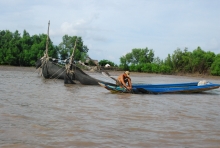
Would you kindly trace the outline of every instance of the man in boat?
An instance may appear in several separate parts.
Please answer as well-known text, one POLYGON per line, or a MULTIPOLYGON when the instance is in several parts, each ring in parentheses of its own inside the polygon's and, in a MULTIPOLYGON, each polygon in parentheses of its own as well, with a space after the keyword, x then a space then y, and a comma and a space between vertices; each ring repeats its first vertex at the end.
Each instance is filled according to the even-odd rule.
POLYGON ((117 77, 116 85, 123 86, 127 89, 130 90, 132 89, 131 79, 130 76, 130 72, 129 71, 125 71, 123 74, 119 75, 118 79, 117 77))

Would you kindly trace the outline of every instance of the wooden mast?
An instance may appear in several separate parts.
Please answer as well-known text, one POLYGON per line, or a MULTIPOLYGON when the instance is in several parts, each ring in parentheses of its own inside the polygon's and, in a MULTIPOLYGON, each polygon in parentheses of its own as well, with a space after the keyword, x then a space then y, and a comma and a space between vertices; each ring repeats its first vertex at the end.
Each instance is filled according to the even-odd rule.
POLYGON ((47 37, 46 48, 45 54, 46 58, 50 57, 48 55, 48 51, 49 37, 49 30, 50 22, 49 20, 48 25, 47 37))

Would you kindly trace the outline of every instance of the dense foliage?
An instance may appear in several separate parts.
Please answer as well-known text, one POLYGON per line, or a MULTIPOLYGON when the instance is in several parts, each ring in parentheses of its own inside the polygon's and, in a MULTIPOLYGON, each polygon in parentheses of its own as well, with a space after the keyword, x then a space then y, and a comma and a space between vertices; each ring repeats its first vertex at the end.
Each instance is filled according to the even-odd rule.
POLYGON ((196 73, 205 74, 220 75, 220 54, 216 55, 213 52, 209 51, 206 52, 199 47, 197 49, 193 50, 193 52, 188 51, 187 47, 182 51, 180 48, 176 49, 172 55, 168 54, 167 58, 164 60, 160 60, 158 57, 154 58, 154 51, 152 50, 148 50, 148 48, 142 49, 133 49, 131 53, 127 53, 126 55, 121 57, 120 60, 121 64, 118 66, 124 70, 128 70, 138 72, 159 73, 169 74, 182 72, 180 73, 196 73))
MULTIPOLYGON (((25 66, 34 66, 36 61, 43 56, 46 48, 47 36, 46 34, 35 35, 31 36, 29 34, 26 30, 23 31, 23 35, 21 36, 19 32, 17 30, 13 33, 8 30, 0 30, 0 65, 4 65, 25 66)), ((63 60, 69 57, 73 50, 72 50, 75 44, 75 40, 77 39, 77 45, 76 50, 74 54, 75 56, 75 60, 85 60, 86 54, 87 51, 88 53, 88 49, 87 47, 83 45, 83 42, 81 38, 76 36, 71 37, 71 36, 66 35, 64 36, 63 37, 63 42, 58 45, 60 46, 57 46, 53 45, 52 41, 49 40, 48 50, 48 54, 50 57, 57 58, 63 60)))
POLYGON ((85 60, 87 56, 86 52, 87 53, 89 49, 88 50, 87 46, 83 45, 83 41, 82 41, 81 37, 73 36, 73 37, 66 35, 64 35, 62 39, 64 40, 58 45, 60 46, 58 46, 60 58, 63 60, 69 58, 72 53, 76 42, 76 50, 74 52, 74 57, 76 61, 82 60, 80 61, 85 61, 85 60))
POLYGON ((100 66, 105 66, 106 64, 110 64, 109 65, 114 67, 117 66, 114 62, 104 59, 102 60, 100 60, 99 63, 100 66))
POLYGON ((216 56, 213 63, 212 62, 211 69, 211 74, 213 75, 220 76, 220 54, 216 55, 216 56))
POLYGON ((131 53, 127 53, 126 55, 121 57, 120 59, 120 63, 119 67, 125 70, 135 71, 140 72, 151 72, 148 67, 150 62, 151 63, 152 63, 154 59, 154 52, 151 48, 150 50, 147 48, 143 49, 139 49, 135 48, 134 50, 133 48, 131 53))
MULTIPOLYGON (((208 51, 207 52, 203 50, 199 47, 191 52, 186 48, 182 51, 180 48, 176 49, 172 55, 168 54, 168 55, 163 61, 158 57, 154 57, 154 52, 152 49, 144 48, 145 49, 138 48, 132 49, 132 51, 124 56, 120 57, 120 63, 119 68, 123 70, 128 70, 137 72, 160 73, 166 74, 179 73, 193 73, 208 74, 220 76, 220 54, 215 54, 214 52, 208 51)), ((28 32, 25 29, 22 36, 17 30, 13 33, 8 30, 0 30, 0 65, 28 66, 34 66, 36 61, 43 56, 46 48, 47 36, 46 34, 42 34, 30 36, 28 32)), ((84 45, 81 37, 64 35, 61 43, 57 46, 53 45, 53 41, 49 40, 48 51, 48 55, 51 57, 63 60, 69 58, 73 51, 76 42, 76 47, 74 53, 74 58, 77 62, 80 60, 84 62, 88 57, 87 53, 89 49, 84 45)), ((99 61, 99 65, 104 66, 109 63, 113 67, 119 67, 114 63, 106 59, 99 61)))
MULTIPOLYGON (((0 31, 0 63, 1 65, 5 64, 19 66, 31 66, 35 64, 36 60, 42 56, 46 46, 46 39, 48 37, 44 34, 30 36, 28 32, 25 30, 23 31, 23 35, 22 37, 18 31, 16 31, 13 33, 7 30, 0 31)), ((48 47, 50 55, 56 58, 57 58, 57 48, 52 45, 51 41, 48 47)))

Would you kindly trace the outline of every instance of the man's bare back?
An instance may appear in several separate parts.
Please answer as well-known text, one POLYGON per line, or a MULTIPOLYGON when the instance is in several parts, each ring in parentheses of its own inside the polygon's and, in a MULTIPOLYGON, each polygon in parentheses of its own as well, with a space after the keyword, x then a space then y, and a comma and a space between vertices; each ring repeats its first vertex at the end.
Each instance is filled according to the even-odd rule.
POLYGON ((131 90, 132 88, 131 79, 129 75, 131 74, 127 71, 126 72, 120 75, 119 76, 117 80, 118 80, 120 84, 124 86, 126 89, 131 90))

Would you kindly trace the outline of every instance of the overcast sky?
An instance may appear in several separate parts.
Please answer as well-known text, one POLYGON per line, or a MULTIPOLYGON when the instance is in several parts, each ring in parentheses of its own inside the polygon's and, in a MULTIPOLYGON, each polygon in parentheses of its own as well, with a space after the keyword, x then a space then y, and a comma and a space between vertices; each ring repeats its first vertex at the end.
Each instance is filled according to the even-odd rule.
POLYGON ((118 64, 120 63, 120 57, 131 51, 134 48, 146 48, 153 49, 156 57, 162 59, 166 58, 168 54, 172 54, 179 47, 182 51, 186 46, 190 52, 199 46, 206 51, 212 51, 217 54, 220 53, 220 0, 0 0, 0 30, 8 30, 12 32, 17 30, 22 34, 25 29, 30 35, 47 33, 48 22, 50 19, 50 37, 54 44, 57 45, 62 42, 62 37, 66 34, 70 36, 81 36, 85 45, 89 48, 88 54, 92 59, 99 60, 106 59, 118 64))

